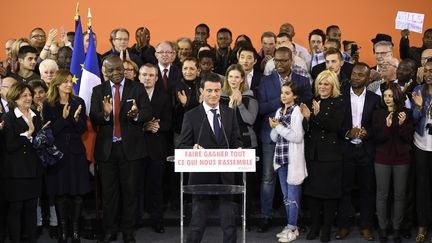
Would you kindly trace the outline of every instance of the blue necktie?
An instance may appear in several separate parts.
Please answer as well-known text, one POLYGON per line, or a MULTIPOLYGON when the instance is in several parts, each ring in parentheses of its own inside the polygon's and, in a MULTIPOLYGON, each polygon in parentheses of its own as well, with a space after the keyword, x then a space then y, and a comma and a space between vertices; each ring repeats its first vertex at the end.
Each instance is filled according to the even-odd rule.
POLYGON ((213 113, 213 127, 215 136, 217 141, 219 142, 221 135, 220 137, 221 133, 221 128, 219 122, 219 120, 217 116, 217 109, 213 109, 209 110, 213 113))

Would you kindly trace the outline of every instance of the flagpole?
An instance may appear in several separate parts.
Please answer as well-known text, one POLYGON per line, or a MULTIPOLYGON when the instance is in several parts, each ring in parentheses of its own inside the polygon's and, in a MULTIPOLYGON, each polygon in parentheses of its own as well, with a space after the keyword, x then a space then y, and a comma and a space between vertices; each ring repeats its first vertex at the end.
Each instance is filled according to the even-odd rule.
POLYGON ((75 30, 77 25, 78 24, 79 12, 79 2, 77 2, 76 5, 75 18, 74 16, 75 22, 75 30))
POLYGON ((88 20, 87 23, 88 29, 91 29, 92 27, 92 17, 90 7, 88 10, 88 17, 87 15, 88 20))

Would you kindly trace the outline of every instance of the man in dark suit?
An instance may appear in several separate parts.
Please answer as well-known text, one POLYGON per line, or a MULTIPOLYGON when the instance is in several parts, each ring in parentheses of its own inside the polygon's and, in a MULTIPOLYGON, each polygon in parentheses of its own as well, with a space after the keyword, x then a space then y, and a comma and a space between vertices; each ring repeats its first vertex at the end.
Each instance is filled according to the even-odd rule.
POLYGON ((112 49, 105 52, 102 56, 102 60, 106 58, 107 56, 114 55, 119 56, 123 60, 130 60, 134 62, 139 67, 143 64, 141 59, 139 56, 132 52, 130 48, 128 48, 129 38, 130 36, 128 30, 124 28, 116 28, 111 31, 110 35, 110 39, 109 39, 112 46, 112 49))
POLYGON ((159 67, 158 78, 159 82, 156 83, 156 89, 161 89, 165 91, 170 95, 172 90, 180 80, 182 77, 182 73, 180 68, 172 64, 176 56, 176 52, 174 50, 172 43, 168 41, 164 41, 159 43, 156 47, 156 51, 155 55, 158 62, 158 69, 159 67))
POLYGON ((161 90, 155 89, 155 85, 158 80, 158 69, 155 65, 147 63, 142 66, 139 71, 139 80, 144 86, 151 103, 152 109, 152 120, 144 124, 146 147, 148 150, 148 155, 145 159, 142 182, 144 182, 145 199, 148 211, 150 213, 154 230, 158 233, 164 233, 165 231, 163 224, 163 191, 162 184, 165 168, 166 158, 170 153, 170 145, 169 141, 172 121, 171 104, 169 96, 161 90))
POLYGON ((273 159, 275 143, 271 141, 270 136, 271 128, 267 119, 274 116, 276 111, 281 105, 280 99, 281 87, 284 82, 292 82, 296 85, 298 94, 297 103, 308 103, 312 98, 312 94, 309 79, 295 73, 290 69, 293 61, 292 53, 290 49, 286 47, 281 47, 276 50, 274 59, 276 70, 271 73, 271 75, 262 77, 258 94, 259 108, 259 113, 262 117, 262 122, 261 126, 260 137, 262 144, 262 157, 263 173, 261 183, 261 209, 262 219, 258 227, 258 232, 265 232, 270 228, 273 201, 276 178, 276 174, 273 167, 273 159))
POLYGON ((249 89, 253 91, 255 96, 257 97, 258 93, 258 89, 259 85, 262 75, 260 72, 254 69, 254 65, 257 63, 257 59, 258 55, 253 47, 244 47, 239 50, 238 55, 238 62, 243 68, 245 72, 246 76, 246 80, 248 84, 249 89))
POLYGON ((343 159, 343 179, 342 183, 343 189, 343 193, 342 198, 339 204, 338 219, 339 230, 336 234, 336 239, 343 239, 349 234, 349 216, 352 216, 351 193, 354 187, 354 183, 356 178, 360 189, 360 224, 361 234, 365 240, 373 240, 372 227, 373 229, 373 218, 375 210, 375 190, 374 159, 375 153, 373 136, 372 131, 372 117, 373 111, 380 99, 379 96, 366 89, 366 85, 370 77, 370 69, 368 65, 364 63, 358 63, 354 65, 351 77, 351 86, 342 92, 344 97, 346 115, 341 130, 341 135, 345 138, 342 143, 343 159))
MULTIPOLYGON (((201 85, 200 89, 203 99, 203 103, 185 114, 180 139, 180 143, 179 148, 186 149, 234 149, 242 146, 241 138, 237 121, 235 111, 227 107, 219 105, 220 96, 222 92, 222 86, 217 74, 209 74, 201 85)), ((192 217, 190 225, 191 231, 188 238, 188 242, 195 243, 201 242, 205 230, 211 197, 198 195, 193 197, 192 212, 192 217)), ((220 198, 220 209, 221 225, 223 232, 223 243, 236 243, 235 208, 231 198, 226 196, 220 198)), ((189 176, 189 184, 235 184, 233 173, 191 173, 189 176)))
MULTIPOLYGON (((328 48, 324 54, 325 62, 317 65, 312 68, 312 77, 314 81, 320 73, 325 70, 330 70, 336 73, 338 76, 340 84, 340 90, 342 91, 348 87, 348 82, 351 76, 353 65, 351 63, 344 61, 342 54, 339 49, 333 48, 328 48)), ((314 85, 311 86, 314 88, 314 85)))
POLYGON ((102 242, 109 242, 116 238, 117 222, 117 213, 121 204, 120 218, 120 228, 123 232, 123 242, 135 242, 133 231, 135 225, 137 202, 136 194, 137 190, 137 177, 139 169, 139 164, 147 155, 144 134, 142 130, 144 123, 152 119, 151 106, 144 88, 141 84, 124 78, 124 71, 121 58, 117 56, 108 56, 103 64, 109 80, 93 88, 90 112, 90 118, 93 124, 98 127, 94 155, 97 162, 101 181, 103 205, 104 225, 106 231, 102 242))
MULTIPOLYGON (((9 90, 11 86, 18 81, 11 77, 6 77, 1 80, 0 93, 0 132, 4 126, 3 115, 9 111, 8 103, 6 97, 9 90)), ((7 206, 7 202, 4 195, 3 186, 0 189, 0 243, 4 242, 6 238, 6 226, 7 206)), ((3 165, 4 155, 4 151, 2 151, 2 146, 0 146, 0 165, 3 165)), ((0 180, 2 186, 3 184, 3 176, 0 172, 0 180)), ((0 135, 1 139, 4 139, 1 133, 0 135)))

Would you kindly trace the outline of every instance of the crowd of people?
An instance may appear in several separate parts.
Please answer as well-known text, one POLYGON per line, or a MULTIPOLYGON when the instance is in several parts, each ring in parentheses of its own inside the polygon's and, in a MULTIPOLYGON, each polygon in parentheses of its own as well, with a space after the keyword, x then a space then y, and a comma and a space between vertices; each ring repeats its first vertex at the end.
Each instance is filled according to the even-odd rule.
MULTIPOLYGON (((135 228, 142 226, 143 213, 148 212, 154 232, 165 233, 163 214, 167 207, 179 210, 179 177, 165 160, 177 148, 254 148, 261 159, 256 173, 248 173, 248 206, 246 218, 250 219, 254 206, 261 216, 254 226, 258 232, 267 232, 272 225, 275 189, 281 188, 287 223, 276 236, 279 242, 290 242, 299 238, 299 228, 310 218, 306 239, 327 242, 332 239, 331 228, 336 225, 335 239, 347 239, 353 224, 353 218, 359 213, 357 223, 362 237, 369 242, 375 239, 374 229, 380 242, 387 242, 390 234, 395 243, 411 237, 411 229, 416 228, 415 242, 426 242, 432 219, 432 107, 432 29, 425 30, 420 48, 410 46, 408 30, 401 30, 399 60, 393 47, 393 37, 383 33, 371 33, 376 63, 367 64, 361 61, 361 46, 353 40, 342 40, 341 29, 333 24, 325 30, 313 29, 308 36, 309 47, 303 47, 294 41, 295 32, 292 24, 284 23, 277 34, 269 31, 262 33, 260 47, 254 47, 250 38, 243 34, 234 39, 228 27, 217 30, 215 48, 208 44, 211 29, 205 24, 196 25, 193 39, 182 37, 175 41, 162 41, 153 47, 150 42, 150 29, 139 27, 134 34, 136 42, 130 47, 131 34, 124 28, 113 29, 109 38, 112 48, 99 56, 102 83, 93 88, 90 107, 73 91, 74 77, 70 70, 75 33, 52 29, 47 33, 41 28, 32 29, 28 38, 8 39, 5 44, 7 58, 0 67, 1 82, 0 93, 1 180, 0 197, 0 242, 4 242, 7 235, 12 242, 36 242, 43 225, 43 201, 47 201, 47 214, 51 237, 63 243, 70 237, 73 243, 81 242, 80 224, 83 208, 83 196, 91 191, 89 165, 82 136, 87 130, 87 117, 96 131, 94 157, 100 182, 104 233, 99 242, 115 241, 120 231, 125 243, 135 242, 135 228)), ((187 242, 202 242, 209 206, 214 201, 220 201, 221 219, 225 242, 236 242, 235 210, 233 197, 194 196, 192 200, 192 218, 187 242)), ((190 173, 189 184, 236 184, 235 177, 229 173, 190 173)), ((85 52, 89 43, 89 31, 83 34, 85 52)))

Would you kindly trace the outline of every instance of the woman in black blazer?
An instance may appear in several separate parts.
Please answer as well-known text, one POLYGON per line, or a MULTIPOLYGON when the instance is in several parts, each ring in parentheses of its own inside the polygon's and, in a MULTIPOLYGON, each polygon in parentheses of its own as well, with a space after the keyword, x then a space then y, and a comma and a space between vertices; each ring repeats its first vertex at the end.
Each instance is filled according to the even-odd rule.
POLYGON ((86 114, 85 104, 83 100, 75 95, 73 91, 72 74, 66 70, 59 70, 55 74, 48 91, 47 99, 43 106, 43 113, 44 121, 51 121, 51 126, 55 140, 55 144, 64 154, 63 158, 54 165, 48 166, 47 171, 47 193, 51 196, 55 196, 57 215, 59 227, 59 242, 67 242, 67 223, 69 218, 72 225, 72 243, 80 242, 79 227, 79 221, 81 213, 82 203, 82 195, 90 191, 88 165, 85 148, 81 139, 81 135, 86 131, 86 114), (71 200, 73 208, 68 210, 71 200))
POLYGON ((309 196, 308 198, 312 221, 311 229, 307 236, 308 240, 316 238, 320 231, 320 212, 322 211, 323 219, 320 240, 327 243, 330 239, 330 234, 331 226, 337 206, 337 200, 341 197, 342 191, 342 157, 338 135, 344 117, 343 110, 343 101, 340 94, 340 87, 337 75, 331 71, 327 70, 320 73, 315 81, 315 98, 312 102, 312 112, 305 104, 301 104, 301 109, 304 116, 308 120, 308 124, 304 124, 306 128, 305 143, 305 155, 307 163, 308 176, 305 181, 304 186, 304 193, 309 196))
POLYGON ((9 110, 4 117, 4 126, 3 130, 5 157, 2 168, 4 179, 4 189, 6 198, 9 202, 8 223, 9 234, 12 242, 20 242, 20 237, 23 227, 26 231, 29 243, 36 242, 36 207, 41 188, 42 165, 36 152, 32 145, 32 141, 35 135, 42 127, 42 123, 39 114, 31 109, 33 97, 33 90, 28 84, 22 83, 17 83, 11 87, 7 95, 9 110))

